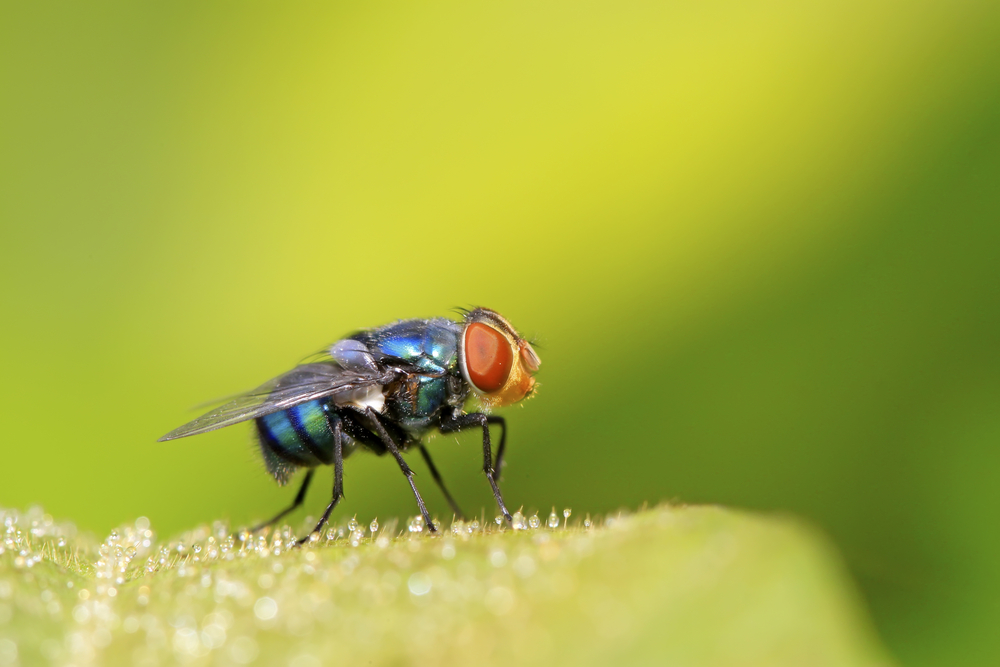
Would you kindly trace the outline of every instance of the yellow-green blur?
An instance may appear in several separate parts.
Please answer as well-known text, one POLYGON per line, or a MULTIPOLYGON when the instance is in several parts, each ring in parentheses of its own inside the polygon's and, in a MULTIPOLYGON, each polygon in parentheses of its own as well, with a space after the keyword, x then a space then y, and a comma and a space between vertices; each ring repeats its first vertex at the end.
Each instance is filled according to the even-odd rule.
MULTIPOLYGON (((25 3, 0 9, 0 363, 3 446, 0 506, 38 504, 99 534, 143 514, 165 533, 223 516, 244 524, 271 514, 291 499, 265 475, 247 428, 236 427, 177 443, 155 444, 156 437, 195 415, 194 404, 257 386, 343 334, 399 318, 447 315, 453 306, 495 307, 538 344, 540 389, 525 407, 509 407, 509 447, 503 487, 507 504, 546 512, 553 505, 597 512, 667 499, 787 511, 816 522, 839 544, 891 651, 910 665, 990 664, 1000 660, 992 635, 1000 618, 996 486, 1000 464, 1000 10, 995 2, 502 2, 118 5, 25 3)), ((344 515, 369 520, 415 513, 411 492, 390 460, 357 456, 346 465, 344 515)), ((432 450, 451 490, 464 507, 492 507, 475 435, 433 439, 432 450)), ((420 460, 414 462, 424 494, 440 516, 448 511, 420 460)), ((316 483, 306 509, 315 515, 326 503, 330 484, 316 483)))

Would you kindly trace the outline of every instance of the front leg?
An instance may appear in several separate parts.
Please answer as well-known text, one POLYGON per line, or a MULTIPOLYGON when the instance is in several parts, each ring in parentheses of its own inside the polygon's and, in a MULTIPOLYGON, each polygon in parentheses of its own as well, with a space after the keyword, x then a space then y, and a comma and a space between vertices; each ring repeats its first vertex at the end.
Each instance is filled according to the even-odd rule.
POLYGON ((497 449, 496 462, 494 468, 494 478, 499 482, 502 477, 503 472, 504 458, 506 443, 506 433, 507 431, 504 417, 494 416, 487 416, 489 424, 499 424, 501 431, 500 442, 497 449))
POLYGON ((456 408, 453 412, 444 414, 439 423, 439 428, 442 433, 448 433, 457 432, 471 428, 481 428, 483 433, 483 469, 490 483, 496 501, 502 514, 508 522, 512 522, 512 518, 504 503, 501 493, 497 484, 493 463, 489 426, 491 418, 483 413, 462 414, 456 408))

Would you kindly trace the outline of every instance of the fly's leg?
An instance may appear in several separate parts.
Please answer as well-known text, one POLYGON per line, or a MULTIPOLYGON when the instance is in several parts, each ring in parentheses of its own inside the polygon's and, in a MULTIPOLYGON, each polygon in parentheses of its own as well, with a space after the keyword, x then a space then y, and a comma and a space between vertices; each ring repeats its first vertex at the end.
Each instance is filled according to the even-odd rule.
POLYGON ((428 451, 424 445, 420 442, 419 447, 421 453, 429 468, 433 478, 446 498, 453 511, 460 520, 465 521, 465 516, 451 495, 446 488, 444 483, 435 465, 432 460, 428 451))
POLYGON ((407 478, 415 497, 420 511, 430 532, 436 532, 436 528, 431 519, 424 502, 413 480, 413 472, 403 458, 398 448, 381 422, 377 412, 370 407, 365 410, 365 414, 369 418, 383 443, 396 460, 402 471, 407 478))
POLYGON ((451 415, 443 416, 438 427, 442 433, 456 432, 471 428, 481 428, 483 433, 483 469, 490 483, 495 499, 502 514, 508 523, 512 523, 512 518, 503 501, 496 479, 493 463, 489 429, 490 417, 481 413, 476 413, 464 415, 452 413, 451 415))
POLYGON ((275 523, 285 516, 299 507, 303 502, 314 473, 314 469, 309 469, 304 478, 301 486, 292 504, 269 520, 258 525, 251 529, 251 532, 256 532, 275 523))
POLYGON ((333 450, 334 482, 332 498, 319 521, 311 533, 298 541, 299 546, 309 540, 313 534, 317 534, 327 522, 338 502, 344 497, 343 488, 343 428, 341 419, 337 414, 328 415, 328 422, 333 433, 334 446, 333 450))
POLYGON ((494 478, 498 483, 502 475, 503 462, 506 444, 506 425, 504 417, 494 416, 488 416, 487 420, 489 424, 495 424, 499 425, 501 430, 500 441, 497 450, 496 460, 494 468, 494 478))

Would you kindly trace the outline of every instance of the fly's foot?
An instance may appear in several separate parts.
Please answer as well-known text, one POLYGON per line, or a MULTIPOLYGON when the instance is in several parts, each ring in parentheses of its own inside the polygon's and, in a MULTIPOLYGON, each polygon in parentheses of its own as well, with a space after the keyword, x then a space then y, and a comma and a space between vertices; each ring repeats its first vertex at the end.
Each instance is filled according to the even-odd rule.
POLYGON ((310 542, 319 542, 320 538, 320 529, 316 528, 310 533, 306 536, 296 541, 295 544, 300 547, 310 542))

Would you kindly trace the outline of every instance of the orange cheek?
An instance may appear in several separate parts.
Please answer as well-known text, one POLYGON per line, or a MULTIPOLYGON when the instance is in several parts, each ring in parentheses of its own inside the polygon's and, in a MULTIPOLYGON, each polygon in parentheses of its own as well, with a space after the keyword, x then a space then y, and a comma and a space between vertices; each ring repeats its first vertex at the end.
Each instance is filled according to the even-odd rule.
POLYGON ((498 392, 506 383, 513 365, 513 353, 507 340, 500 332, 485 324, 474 322, 468 326, 465 336, 465 357, 469 378, 476 388, 485 393, 498 392))
POLYGON ((507 381, 508 382, 501 391, 480 397, 483 404, 491 408, 507 406, 521 401, 535 387, 535 379, 521 369, 516 367, 511 373, 515 376, 507 381))
POLYGON ((534 387, 535 381, 531 376, 525 373, 522 377, 520 382, 517 385, 516 393, 512 392, 513 395, 509 397, 509 403, 517 402, 523 399, 532 389, 534 387))

